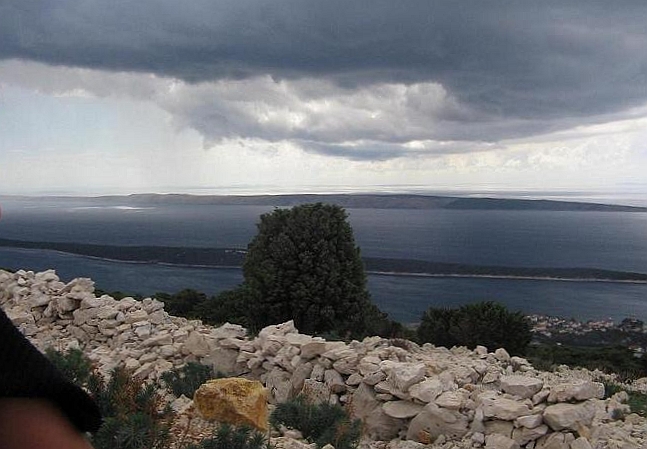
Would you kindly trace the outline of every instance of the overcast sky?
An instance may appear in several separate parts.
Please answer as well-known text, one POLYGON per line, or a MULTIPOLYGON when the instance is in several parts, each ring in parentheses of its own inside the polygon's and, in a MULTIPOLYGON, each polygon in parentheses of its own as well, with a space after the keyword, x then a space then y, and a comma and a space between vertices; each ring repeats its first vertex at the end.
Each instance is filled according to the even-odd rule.
POLYGON ((0 193, 250 192, 391 188, 494 190, 542 190, 647 191, 647 1, 617 1, 299 0, 55 0, 0 0, 0 193))

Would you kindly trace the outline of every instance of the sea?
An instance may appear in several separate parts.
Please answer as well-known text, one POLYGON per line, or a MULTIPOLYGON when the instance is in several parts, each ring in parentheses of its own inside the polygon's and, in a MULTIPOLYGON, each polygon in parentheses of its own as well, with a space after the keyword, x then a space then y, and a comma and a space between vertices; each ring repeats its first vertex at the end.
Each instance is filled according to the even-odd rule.
MULTIPOLYGON (((524 267, 594 268, 647 273, 647 213, 600 212, 457 210, 348 209, 347 214, 363 256, 412 259, 452 263, 524 267)), ((260 215, 272 211, 273 207, 247 206, 154 204, 138 207, 93 201, 52 198, 36 200, 18 197, 3 197, 1 201, 0 238, 34 241, 74 242, 97 244, 208 247, 245 249, 255 234, 260 215)), ((373 301, 393 319, 405 323, 416 323, 428 307, 453 307, 477 301, 492 300, 527 314, 540 314, 587 320, 635 318, 647 321, 647 284, 591 281, 446 277, 369 274, 368 285, 373 301)), ((51 251, 0 247, 0 267, 39 271, 52 268, 63 280, 90 276, 101 290, 147 295, 163 292, 173 293, 188 287, 213 295, 242 283, 242 270, 235 268, 209 268, 115 261, 51 251)))

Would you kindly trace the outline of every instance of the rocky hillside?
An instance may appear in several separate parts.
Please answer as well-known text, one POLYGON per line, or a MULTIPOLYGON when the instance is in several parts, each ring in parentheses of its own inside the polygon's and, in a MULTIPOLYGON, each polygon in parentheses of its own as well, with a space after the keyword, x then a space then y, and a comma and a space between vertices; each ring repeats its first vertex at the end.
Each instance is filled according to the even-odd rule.
MULTIPOLYGON (((463 348, 445 348, 377 337, 346 343, 300 334, 291 322, 265 328, 255 338, 249 338, 241 326, 229 324, 215 327, 166 314, 163 303, 150 298, 139 301, 129 298, 117 300, 107 295, 96 297, 92 280, 81 278, 64 284, 52 270, 40 273, 0 271, 0 305, 17 327, 41 350, 50 347, 60 350, 79 347, 106 373, 118 364, 123 364, 145 378, 156 381, 163 372, 191 361, 207 364, 231 375, 260 380, 267 388, 271 402, 278 403, 302 392, 315 401, 326 401, 346 405, 353 415, 362 420, 366 439, 361 445, 377 449, 454 448, 536 449, 647 448, 647 421, 629 410, 624 391, 604 400, 604 382, 612 379, 597 372, 564 369, 553 373, 537 371, 524 358, 512 357, 503 349, 478 347, 473 351, 463 348)), ((310 447, 293 440, 282 447, 310 447)))

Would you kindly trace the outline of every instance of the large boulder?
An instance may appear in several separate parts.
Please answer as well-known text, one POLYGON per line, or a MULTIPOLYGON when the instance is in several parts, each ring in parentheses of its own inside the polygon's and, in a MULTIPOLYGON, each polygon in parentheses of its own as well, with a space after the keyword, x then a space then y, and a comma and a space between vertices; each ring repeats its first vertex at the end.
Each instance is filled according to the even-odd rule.
POLYGON ((511 375, 509 376, 504 376, 500 379, 501 383, 501 387, 504 392, 524 398, 531 398, 542 389, 544 382, 540 379, 527 376, 515 375, 511 375))
POLYGON ((406 439, 425 443, 429 443, 434 441, 442 435, 447 438, 461 439, 468 431, 468 418, 464 415, 457 411, 453 410, 444 409, 433 403, 429 403, 424 408, 410 423, 407 432, 406 439))
POLYGON ((260 382, 239 378, 225 378, 211 380, 200 386, 194 396, 194 403, 199 413, 207 420, 229 423, 235 425, 248 425, 263 431, 268 429, 267 391, 260 382))
POLYGON ((590 426, 595 415, 595 404, 591 401, 575 404, 565 403, 560 403, 548 406, 543 413, 543 420, 550 428, 556 431, 567 429, 577 431, 582 427, 586 427, 590 426))
POLYGON ((604 385, 600 382, 594 382, 583 380, 576 380, 578 381, 567 382, 551 386, 548 398, 548 402, 565 402, 574 400, 579 401, 584 401, 590 399, 596 398, 600 399, 604 397, 604 385))

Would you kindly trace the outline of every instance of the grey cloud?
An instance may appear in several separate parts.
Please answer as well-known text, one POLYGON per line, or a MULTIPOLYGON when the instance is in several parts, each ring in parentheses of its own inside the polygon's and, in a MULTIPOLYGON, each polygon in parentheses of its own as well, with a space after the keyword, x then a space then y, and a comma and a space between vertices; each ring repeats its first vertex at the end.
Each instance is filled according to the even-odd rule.
POLYGON ((465 141, 445 142, 426 141, 414 146, 408 144, 392 143, 380 141, 360 141, 347 144, 341 143, 326 143, 319 141, 295 141, 306 151, 336 157, 359 161, 382 161, 400 158, 414 158, 420 156, 428 156, 432 154, 441 155, 471 153, 490 150, 490 145, 482 143, 469 142, 465 141))
MULTIPOLYGON (((205 81, 253 79, 267 75, 278 81, 318 80, 323 83, 301 83, 292 98, 270 99, 264 102, 273 106, 330 96, 330 90, 346 90, 351 97, 364 88, 386 85, 439 85, 447 92, 440 109, 425 110, 432 101, 415 105, 415 95, 407 107, 372 126, 362 115, 361 98, 354 97, 354 105, 338 109, 351 116, 333 117, 309 113, 307 127, 289 129, 277 123, 260 124, 241 103, 214 98, 212 103, 178 104, 166 106, 210 138, 250 134, 271 140, 291 138, 338 145, 345 139, 373 139, 397 144, 416 139, 455 139, 492 141, 505 138, 516 138, 594 121, 601 114, 616 113, 647 102, 647 1, 496 1, 373 0, 359 1, 252 0, 134 1, 23 0, 19 2, 0 2, 0 58, 40 61, 46 64, 150 73, 198 84, 205 81)), ((280 95, 272 90, 255 93, 280 95)))

